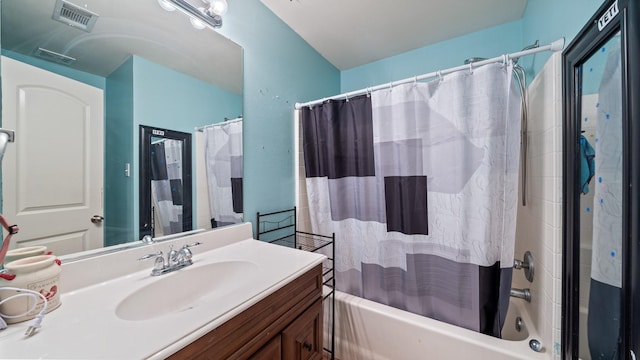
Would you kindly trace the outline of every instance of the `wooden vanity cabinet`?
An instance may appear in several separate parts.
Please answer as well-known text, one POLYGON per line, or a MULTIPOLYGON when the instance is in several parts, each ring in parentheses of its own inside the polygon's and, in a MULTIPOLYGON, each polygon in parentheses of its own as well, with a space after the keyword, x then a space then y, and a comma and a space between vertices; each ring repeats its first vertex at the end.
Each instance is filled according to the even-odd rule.
POLYGON ((282 353, 282 335, 278 334, 258 351, 249 357, 249 360, 280 360, 283 358, 282 353))
POLYGON ((318 265, 251 307, 169 357, 169 359, 212 359, 293 360, 322 359, 323 346, 322 287, 322 267, 318 265))

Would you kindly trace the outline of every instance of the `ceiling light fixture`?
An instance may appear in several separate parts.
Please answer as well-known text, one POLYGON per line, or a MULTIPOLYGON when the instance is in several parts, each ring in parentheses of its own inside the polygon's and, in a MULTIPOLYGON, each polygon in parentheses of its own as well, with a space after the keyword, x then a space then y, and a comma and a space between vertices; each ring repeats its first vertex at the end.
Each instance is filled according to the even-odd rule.
POLYGON ((205 0, 205 1, 210 3, 210 7, 209 10, 213 13, 217 15, 221 16, 225 15, 228 9, 228 5, 226 0, 205 0))
POLYGON ((168 5, 178 9, 190 16, 190 21, 193 26, 198 29, 201 29, 208 26, 214 29, 222 28, 222 17, 227 11, 228 5, 226 0, 158 0, 161 6, 166 9, 163 3, 169 3, 168 5), (203 3, 207 5, 206 7, 200 7, 203 3))

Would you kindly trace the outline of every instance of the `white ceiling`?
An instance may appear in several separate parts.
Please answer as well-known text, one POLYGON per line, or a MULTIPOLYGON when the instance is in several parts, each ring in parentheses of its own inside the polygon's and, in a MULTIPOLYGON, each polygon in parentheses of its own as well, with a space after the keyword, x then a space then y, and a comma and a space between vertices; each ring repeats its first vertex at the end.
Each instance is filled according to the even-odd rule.
POLYGON ((513 21, 522 17, 528 0, 397 0, 393 1, 373 0, 261 0, 265 5, 338 69, 344 70, 472 32, 513 21))
POLYGON ((212 29, 196 30, 190 23, 187 16, 179 11, 167 12, 160 7, 157 0, 68 0, 100 15, 94 27, 89 33, 51 19, 56 0, 2 0, 2 48, 32 57, 39 46, 77 59, 70 67, 97 75, 106 77, 133 54, 137 55, 168 68, 184 73, 238 94, 242 94, 242 48, 212 29))

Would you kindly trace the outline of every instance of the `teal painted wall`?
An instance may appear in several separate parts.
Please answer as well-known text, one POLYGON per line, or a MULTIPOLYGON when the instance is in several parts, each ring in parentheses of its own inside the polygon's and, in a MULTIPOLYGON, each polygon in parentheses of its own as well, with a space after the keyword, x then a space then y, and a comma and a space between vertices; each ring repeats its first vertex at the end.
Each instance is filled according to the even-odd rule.
POLYGON ((131 203, 132 199, 136 198, 137 189, 134 185, 132 176, 125 176, 125 164, 129 163, 133 173, 133 141, 134 137, 133 124, 133 58, 129 58, 126 62, 117 69, 106 79, 105 106, 105 149, 109 149, 105 152, 104 195, 104 212, 105 216, 104 229, 104 240, 105 246, 115 245, 136 239, 134 229, 134 209, 131 203))
MULTIPOLYGON (((242 114, 242 96, 222 89, 202 81, 156 64, 138 56, 133 56, 133 134, 132 184, 138 184, 139 178, 139 125, 145 125, 189 133, 193 134, 195 127, 206 125, 223 121, 225 117, 234 118, 242 114)), ((129 200, 133 207, 133 217, 136 240, 139 233, 139 189, 137 185, 133 187, 133 197, 129 200)), ((192 204, 196 202, 196 178, 194 140, 192 136, 192 187, 193 191, 192 204)), ((193 213, 194 222, 197 215, 194 208, 193 213)))
MULTIPOLYGON (((506 53, 515 52, 539 40, 541 45, 548 44, 564 36, 566 46, 577 34, 604 1, 600 0, 529 0, 522 18, 516 21, 468 34, 347 70, 341 72, 341 92, 346 92, 386 83, 460 65, 469 57, 494 57, 506 53)), ((529 81, 537 74, 551 55, 546 52, 521 58, 519 64, 526 68, 529 81)))
MULTIPOLYGON (((541 44, 546 44, 563 37, 565 38, 565 47, 569 44, 591 17, 603 3, 604 0, 529 0, 522 20, 523 28, 523 38, 524 44, 529 44, 538 39, 541 44)), ((541 53, 523 58, 522 64, 528 71, 528 76, 539 72, 550 56, 550 53, 541 53)))
POLYGON ((518 51, 522 48, 522 22, 518 20, 502 25, 458 37, 377 61, 347 70, 341 72, 341 92, 347 92, 399 80, 464 64, 464 60, 471 57, 494 57, 506 53, 518 51))
POLYGON ((296 102, 328 96, 340 92, 340 72, 321 56, 258 0, 245 0, 229 2, 229 11, 224 18, 224 25, 220 32, 242 46, 244 50, 244 162, 244 208, 245 220, 255 222, 256 211, 263 212, 288 208, 295 204, 293 120, 293 109, 296 102))
POLYGON ((189 133, 193 133, 195 127, 223 121, 225 117, 234 118, 242 114, 242 96, 154 63, 138 56, 133 56, 134 115, 136 130, 138 125, 145 125, 165 128, 189 133))

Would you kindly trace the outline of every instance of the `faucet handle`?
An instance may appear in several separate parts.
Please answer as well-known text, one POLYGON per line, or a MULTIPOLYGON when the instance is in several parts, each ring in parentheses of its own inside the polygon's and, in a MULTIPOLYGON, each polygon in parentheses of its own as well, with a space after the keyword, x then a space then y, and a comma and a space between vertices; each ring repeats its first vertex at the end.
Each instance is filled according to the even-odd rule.
POLYGON ((197 246, 202 244, 199 242, 195 242, 195 243, 183 245, 181 249, 180 248, 180 253, 182 257, 182 261, 186 263, 190 263, 193 255, 190 249, 188 248, 192 247, 197 246))
POLYGON ((141 257, 136 260, 145 260, 150 259, 161 258, 162 260, 163 255, 162 251, 158 251, 157 253, 148 254, 141 257))
POLYGON ((154 266, 152 271, 152 275, 158 274, 160 272, 166 267, 165 262, 163 258, 163 253, 162 251, 158 251, 157 253, 148 254, 141 257, 136 260, 140 260, 155 259, 154 266))

